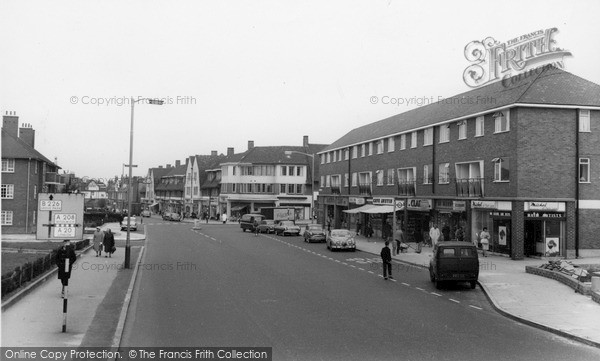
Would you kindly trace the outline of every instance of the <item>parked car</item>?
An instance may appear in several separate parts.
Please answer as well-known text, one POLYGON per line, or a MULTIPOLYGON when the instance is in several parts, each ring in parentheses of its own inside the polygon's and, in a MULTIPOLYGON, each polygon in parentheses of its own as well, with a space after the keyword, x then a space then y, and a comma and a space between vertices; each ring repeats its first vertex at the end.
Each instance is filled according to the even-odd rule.
POLYGON ((429 267, 430 280, 435 283, 437 289, 441 288, 443 282, 469 282, 472 289, 476 287, 479 271, 479 265, 477 249, 474 245, 468 242, 451 241, 453 242, 443 242, 439 243, 434 247, 432 256, 429 267))
POLYGON ((347 250, 356 251, 356 244, 354 238, 354 233, 348 230, 342 229, 334 229, 327 235, 326 242, 327 248, 331 250, 347 250))
POLYGON ((319 224, 309 224, 306 229, 304 233, 304 241, 309 243, 313 241, 324 242, 326 241, 326 233, 323 229, 323 226, 319 224))
POLYGON ((137 225, 136 218, 134 217, 123 217, 123 219, 121 222, 120 226, 122 231, 126 231, 127 230, 127 226, 128 220, 129 218, 129 230, 132 231, 136 231, 137 229, 137 225))
POLYGON ((151 217, 151 213, 150 210, 144 210, 141 212, 141 216, 144 217, 151 217))
POLYGON ((259 223, 266 218, 264 215, 260 214, 246 214, 244 215, 243 215, 240 221, 240 226, 243 232, 247 230, 254 232, 254 222, 256 221, 259 223))
POLYGON ((299 235, 300 233, 300 227, 296 225, 295 225, 294 221, 280 221, 274 228, 274 230, 275 234, 284 236, 287 235, 299 235))
POLYGON ((261 220, 258 227, 258 231, 261 233, 274 233, 275 221, 273 220, 261 220))

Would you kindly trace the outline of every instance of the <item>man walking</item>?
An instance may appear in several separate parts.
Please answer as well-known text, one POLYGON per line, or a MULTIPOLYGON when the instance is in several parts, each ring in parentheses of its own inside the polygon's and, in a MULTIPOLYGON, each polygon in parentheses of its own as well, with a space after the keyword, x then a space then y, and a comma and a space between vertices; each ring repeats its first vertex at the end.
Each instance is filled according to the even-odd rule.
POLYGON ((76 260, 76 256, 75 252, 72 247, 69 240, 64 240, 63 246, 57 251, 56 256, 56 262, 58 269, 58 277, 61 281, 62 287, 61 297, 65 298, 65 287, 68 286, 68 281, 70 277, 73 265, 76 260))
POLYGON ((436 223, 433 223, 431 228, 429 232, 429 235, 431 239, 432 245, 432 247, 436 247, 434 246, 438 243, 440 236, 440 231, 436 223))
POLYGON ((404 239, 404 234, 401 228, 402 227, 398 227, 394 235, 394 245, 395 254, 398 255, 401 251, 402 253, 402 248, 405 240, 404 239))
POLYGON ((384 280, 388 280, 388 274, 390 279, 393 279, 392 274, 391 259, 392 261, 391 252, 389 248, 389 241, 385 241, 385 245, 382 249, 380 254, 382 259, 383 265, 383 274, 384 280))

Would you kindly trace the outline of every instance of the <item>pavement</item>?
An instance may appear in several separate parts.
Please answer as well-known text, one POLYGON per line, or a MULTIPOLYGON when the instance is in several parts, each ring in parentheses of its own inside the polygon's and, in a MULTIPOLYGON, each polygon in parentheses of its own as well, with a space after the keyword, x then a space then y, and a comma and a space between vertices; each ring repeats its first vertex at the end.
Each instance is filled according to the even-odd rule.
MULTIPOLYGON (((137 270, 135 266, 143 253, 143 247, 132 247, 131 269, 123 269, 124 249, 120 246, 112 258, 99 257, 89 248, 78 254, 77 268, 70 281, 67 333, 61 333, 63 300, 60 296, 60 284, 54 270, 24 290, 22 295, 3 302, 1 318, 1 343, 2 347, 57 346, 75 347, 86 346, 118 346, 137 270)), ((509 318, 600 348, 600 304, 593 302, 590 297, 576 293, 570 288, 557 281, 525 273, 525 266, 539 266, 545 262, 541 259, 514 260, 500 255, 480 257, 479 284, 497 311, 509 318)), ((420 254, 410 247, 408 252, 393 256, 394 261, 428 268, 432 252, 431 247, 423 247, 420 254)), ((361 251, 378 255, 384 244, 383 240, 356 236, 357 248, 361 251)), ((105 225, 115 231, 117 244, 125 239, 125 232, 121 232, 117 223, 105 225)), ((600 258, 570 260, 575 263, 600 263, 600 258)), ((32 237, 3 235, 2 240, 27 240, 32 237)), ((131 240, 142 240, 144 235, 131 233, 131 240)), ((223 222, 210 221, 208 225, 219 224, 223 222)), ((199 222, 200 227, 207 225, 205 222, 199 222)), ((227 223, 237 226, 237 222, 227 223)), ((154 217, 153 222, 161 220, 154 217)), ((186 219, 186 223, 195 223, 186 219)))

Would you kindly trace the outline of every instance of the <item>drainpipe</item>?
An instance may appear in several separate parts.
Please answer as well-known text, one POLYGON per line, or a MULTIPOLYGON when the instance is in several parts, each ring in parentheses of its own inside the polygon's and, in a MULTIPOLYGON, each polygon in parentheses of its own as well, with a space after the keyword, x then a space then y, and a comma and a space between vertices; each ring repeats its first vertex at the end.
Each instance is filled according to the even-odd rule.
POLYGON ((28 158, 28 162, 27 183, 27 188, 26 207, 25 228, 25 233, 29 233, 29 212, 30 192, 30 177, 31 171, 30 173, 31 163, 31 158, 28 158))
MULTIPOLYGON (((580 141, 579 136, 579 122, 575 122, 576 125, 575 128, 576 133, 575 138, 575 143, 576 148, 575 161, 576 167, 575 178, 575 208, 576 206, 575 213, 575 257, 579 259, 579 203, 580 195, 579 172, 579 146, 580 141)), ((578 112, 576 109, 576 119, 578 119, 577 112, 578 112)))

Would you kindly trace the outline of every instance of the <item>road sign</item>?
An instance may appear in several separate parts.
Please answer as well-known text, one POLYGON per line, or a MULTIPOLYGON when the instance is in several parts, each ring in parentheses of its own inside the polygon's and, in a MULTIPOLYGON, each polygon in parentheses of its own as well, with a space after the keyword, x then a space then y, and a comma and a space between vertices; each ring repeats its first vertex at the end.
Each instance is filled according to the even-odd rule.
POLYGON ((57 224, 75 224, 77 220, 77 215, 74 213, 55 213, 54 216, 54 223, 57 224))
POLYGON ((57 238, 75 238, 76 234, 76 229, 75 225, 64 224, 58 224, 53 227, 54 233, 54 237, 57 238))
POLYGON ((60 200, 40 200, 39 209, 41 211, 58 211, 62 210, 62 201, 60 200))
POLYGON ((58 193, 54 194, 46 193, 38 193, 38 206, 36 232, 36 239, 41 240, 65 240, 63 239, 78 240, 83 239, 84 223, 84 195, 72 193, 58 193))

